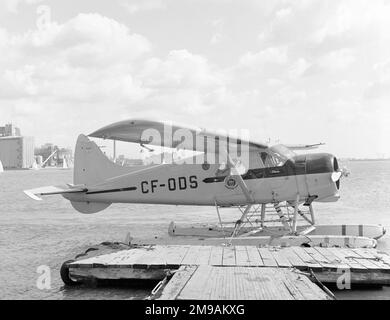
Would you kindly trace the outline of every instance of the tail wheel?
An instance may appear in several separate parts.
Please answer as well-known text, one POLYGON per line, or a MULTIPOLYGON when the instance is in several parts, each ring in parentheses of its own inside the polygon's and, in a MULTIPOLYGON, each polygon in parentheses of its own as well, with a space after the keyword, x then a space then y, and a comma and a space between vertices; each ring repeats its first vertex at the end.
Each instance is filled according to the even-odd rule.
POLYGON ((68 260, 62 264, 60 271, 60 274, 61 278, 65 285, 72 286, 74 286, 78 284, 79 283, 75 281, 70 278, 69 271, 69 264, 75 261, 76 260, 68 260))

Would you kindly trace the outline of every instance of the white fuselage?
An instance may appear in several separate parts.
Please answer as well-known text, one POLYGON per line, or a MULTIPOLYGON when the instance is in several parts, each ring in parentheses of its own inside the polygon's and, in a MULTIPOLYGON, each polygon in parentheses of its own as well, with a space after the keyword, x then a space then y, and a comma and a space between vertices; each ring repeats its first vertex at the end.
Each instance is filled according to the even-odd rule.
MULTIPOLYGON (((248 202, 239 185, 229 189, 224 181, 216 182, 205 182, 204 180, 214 177, 219 165, 212 165, 205 171, 201 165, 183 164, 163 164, 134 172, 130 174, 115 178, 89 190, 86 194, 66 195, 67 199, 80 202, 115 203, 140 203, 186 205, 233 205, 240 205, 248 202)), ((280 177, 270 177, 244 180, 256 203, 265 203, 296 200, 298 194, 302 201, 314 194, 318 196, 317 201, 329 201, 337 199, 338 191, 331 179, 331 173, 292 175, 280 177)))

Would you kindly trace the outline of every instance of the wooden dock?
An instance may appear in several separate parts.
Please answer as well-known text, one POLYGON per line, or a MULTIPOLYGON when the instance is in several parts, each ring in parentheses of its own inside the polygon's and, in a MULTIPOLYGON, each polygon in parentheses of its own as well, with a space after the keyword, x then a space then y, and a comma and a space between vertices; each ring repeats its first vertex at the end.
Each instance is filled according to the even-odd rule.
POLYGON ((111 279, 147 279, 160 280, 166 278, 167 272, 177 270, 183 266, 241 267, 247 270, 251 267, 279 269, 295 269, 308 274, 313 272, 320 282, 335 284, 344 272, 349 272, 351 284, 390 285, 390 256, 380 253, 374 249, 319 248, 284 247, 226 246, 155 245, 147 246, 133 246, 128 249, 84 259, 69 264, 69 274, 72 279, 79 281, 90 279, 104 280, 111 279))
POLYGON ((288 269, 241 267, 218 267, 207 265, 201 265, 197 266, 183 266, 175 272, 174 276, 155 298, 158 300, 327 300, 332 298, 306 277, 298 273, 288 269))

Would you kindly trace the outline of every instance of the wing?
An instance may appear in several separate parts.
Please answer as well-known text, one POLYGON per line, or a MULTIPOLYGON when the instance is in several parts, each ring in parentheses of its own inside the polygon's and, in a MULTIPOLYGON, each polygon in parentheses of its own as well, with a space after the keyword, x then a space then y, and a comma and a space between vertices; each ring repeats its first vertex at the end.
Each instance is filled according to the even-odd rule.
POLYGON ((309 150, 316 149, 321 146, 326 144, 322 143, 317 143, 319 144, 303 145, 284 145, 291 150, 309 150))
POLYGON ((81 187, 77 187, 69 185, 65 186, 51 186, 38 188, 24 191, 25 194, 34 200, 41 201, 42 199, 38 196, 55 195, 59 195, 73 193, 83 193, 87 191, 87 189, 81 187))
POLYGON ((251 141, 232 136, 222 133, 206 130, 202 128, 169 122, 145 120, 139 119, 133 119, 115 123, 102 128, 88 135, 91 137, 130 142, 145 145, 150 145, 159 146, 204 152, 206 150, 219 151, 214 148, 217 142, 224 143, 230 147, 239 147, 243 145, 248 146, 250 151, 268 148, 268 145, 251 141))

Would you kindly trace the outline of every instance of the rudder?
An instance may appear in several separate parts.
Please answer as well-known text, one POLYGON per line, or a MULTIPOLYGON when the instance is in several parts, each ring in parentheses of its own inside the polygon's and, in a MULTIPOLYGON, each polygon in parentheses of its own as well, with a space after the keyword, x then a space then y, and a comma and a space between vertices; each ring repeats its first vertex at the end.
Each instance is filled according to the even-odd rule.
POLYGON ((107 179, 127 173, 126 168, 117 165, 108 159, 99 148, 96 143, 92 141, 85 135, 79 135, 76 145, 75 151, 74 172, 74 185, 84 185, 87 187, 94 186, 105 182, 107 179))

